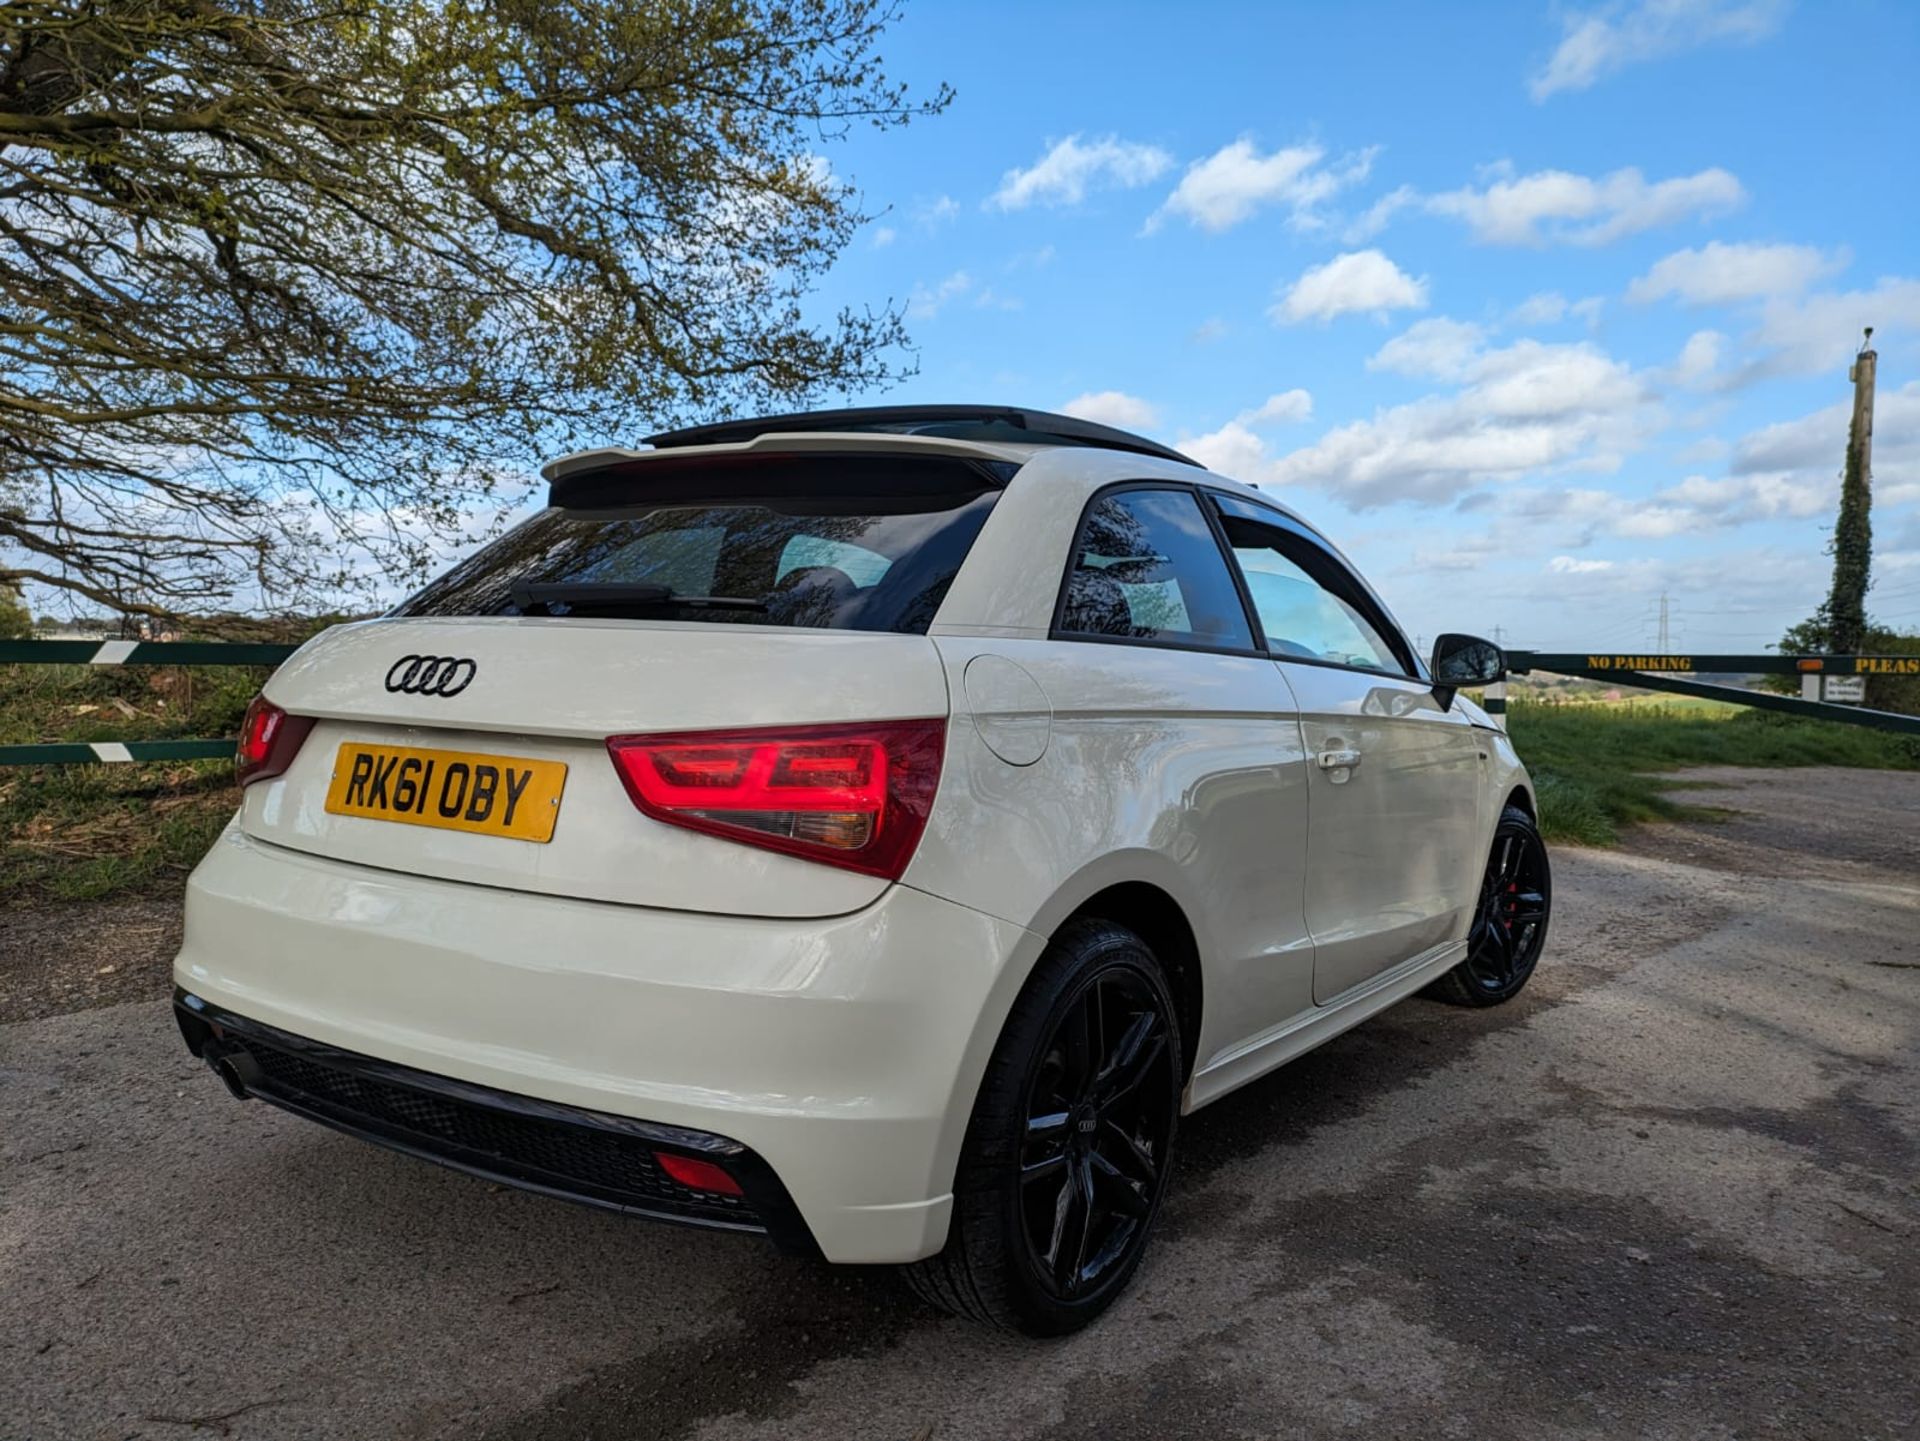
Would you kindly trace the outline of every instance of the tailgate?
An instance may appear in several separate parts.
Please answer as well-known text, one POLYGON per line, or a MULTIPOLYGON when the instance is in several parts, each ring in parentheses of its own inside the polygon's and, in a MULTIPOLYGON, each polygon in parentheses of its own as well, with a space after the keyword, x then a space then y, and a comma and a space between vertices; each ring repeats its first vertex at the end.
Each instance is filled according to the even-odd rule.
POLYGON ((337 628, 304 647, 267 685, 270 701, 317 722, 285 775, 247 787, 242 828, 256 839, 335 859, 442 879, 613 903, 743 915, 816 916, 851 912, 879 897, 887 882, 653 820, 636 809, 607 754, 605 737, 630 733, 943 717, 949 712, 944 675, 932 642, 920 635, 567 617, 394 618, 337 628), (402 757, 416 761, 410 773, 436 778, 406 819, 379 818, 402 757), (434 668, 449 681, 410 686, 409 658, 432 656, 465 664, 434 668), (551 838, 537 838, 544 827, 528 808, 544 808, 551 838), (377 773, 381 805, 367 805, 377 773), (452 770, 462 796, 445 787, 452 770))

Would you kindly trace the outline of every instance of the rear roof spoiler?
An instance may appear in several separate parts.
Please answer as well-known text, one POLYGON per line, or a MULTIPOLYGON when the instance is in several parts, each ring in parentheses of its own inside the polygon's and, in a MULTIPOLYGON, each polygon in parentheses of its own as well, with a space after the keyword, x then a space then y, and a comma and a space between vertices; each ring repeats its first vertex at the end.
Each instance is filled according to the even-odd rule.
POLYGON ((549 484, 549 505, 573 509, 592 509, 669 496, 715 503, 844 493, 869 497, 867 508, 888 501, 909 505, 927 496, 953 497, 1005 486, 1032 450, 922 436, 823 433, 767 436, 746 442, 650 451, 613 448, 585 451, 558 458, 541 469, 549 484))
POLYGON ((872 432, 1030 446, 1087 446, 1142 454, 1201 468, 1197 461, 1159 443, 1116 428, 1060 414, 1013 407, 952 404, 840 408, 721 422, 661 432, 646 438, 657 449, 745 442, 767 435, 818 432, 872 432))

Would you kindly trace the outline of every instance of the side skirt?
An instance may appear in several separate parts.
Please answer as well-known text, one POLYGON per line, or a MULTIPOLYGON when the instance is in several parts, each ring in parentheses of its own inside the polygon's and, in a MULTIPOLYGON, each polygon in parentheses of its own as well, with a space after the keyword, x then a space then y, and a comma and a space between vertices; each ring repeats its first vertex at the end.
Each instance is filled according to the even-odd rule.
POLYGON ((1465 958, 1467 946, 1465 939, 1442 943, 1367 981, 1313 1011, 1307 1012, 1209 1062, 1190 1079, 1182 1111, 1189 1113, 1250 1082, 1414 994, 1465 958))

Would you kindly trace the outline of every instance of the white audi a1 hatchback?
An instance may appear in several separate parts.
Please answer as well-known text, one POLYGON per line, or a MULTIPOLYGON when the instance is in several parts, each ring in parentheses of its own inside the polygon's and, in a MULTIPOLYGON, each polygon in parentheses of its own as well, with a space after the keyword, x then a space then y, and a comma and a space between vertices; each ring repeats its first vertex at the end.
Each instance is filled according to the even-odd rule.
POLYGON ((552 463, 550 505, 379 619, 324 632, 281 667, 249 712, 240 746, 241 810, 192 877, 174 981, 185 1040, 232 1088, 363 1138, 516 1186, 647 1216, 755 1233, 837 1263, 901 1263, 917 1291, 954 1311, 1037 1335, 1075 1329, 1113 1301, 1139 1262, 1169 1181, 1179 1118, 1417 991, 1471 1006, 1507 1001, 1528 981, 1545 941, 1551 885, 1530 783, 1507 738, 1459 690, 1501 678, 1500 651, 1473 637, 1442 636, 1428 665, 1335 547, 1285 506, 1138 436, 1041 412, 953 406, 824 412, 702 427, 552 463))

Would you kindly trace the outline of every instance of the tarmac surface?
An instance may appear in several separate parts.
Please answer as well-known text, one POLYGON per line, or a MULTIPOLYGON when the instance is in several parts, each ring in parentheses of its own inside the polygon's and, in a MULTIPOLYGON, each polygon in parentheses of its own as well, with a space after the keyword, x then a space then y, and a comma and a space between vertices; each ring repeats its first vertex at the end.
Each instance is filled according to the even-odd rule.
POLYGON ((0 1025, 0 1438, 86 1438, 810 1438, 957 1441, 961 1438, 1529 1437, 1916 1437, 1920 1418, 1920 773, 1726 771, 1696 773, 1727 823, 1645 828, 1618 851, 1558 850, 1554 928, 1540 973, 1519 1000, 1487 1013, 1410 1001, 1188 1120, 1163 1227, 1131 1293, 1089 1333, 1046 1345, 1001 1338, 921 1309, 885 1271, 840 1271, 787 1258, 752 1240, 643 1224, 503 1189, 354 1141, 258 1104, 237 1104, 185 1051, 159 996, 0 1025))

